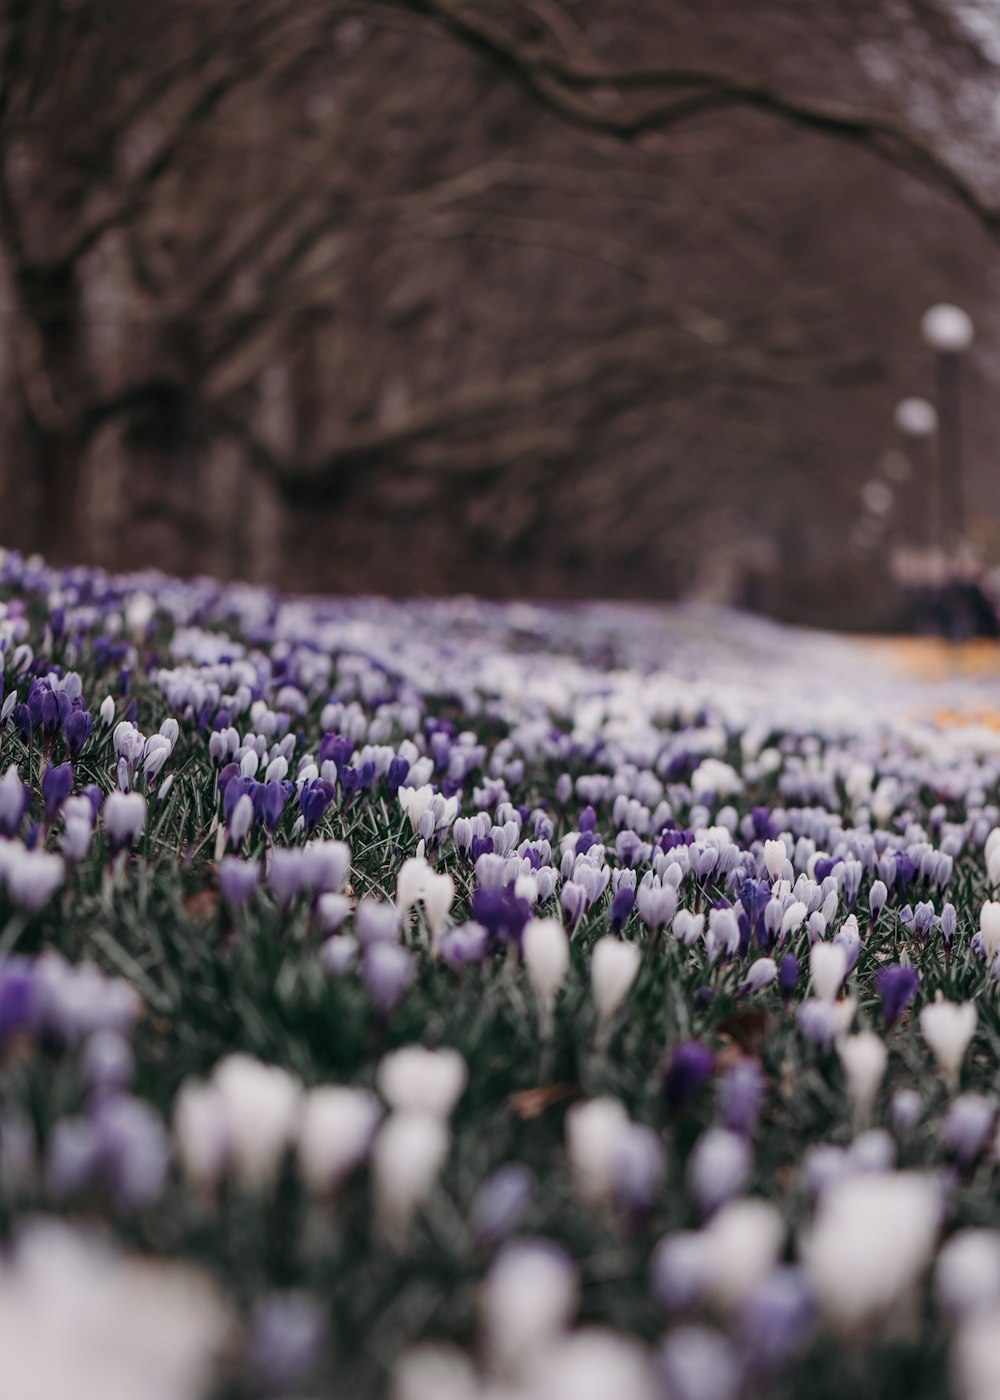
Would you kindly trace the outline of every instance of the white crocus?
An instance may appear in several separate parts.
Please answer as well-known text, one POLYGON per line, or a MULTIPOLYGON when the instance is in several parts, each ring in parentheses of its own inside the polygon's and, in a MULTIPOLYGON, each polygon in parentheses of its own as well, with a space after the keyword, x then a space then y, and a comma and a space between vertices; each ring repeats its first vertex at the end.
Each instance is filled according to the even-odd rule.
POLYGON ((525 926, 523 934, 523 954, 526 971, 539 1008, 539 1016, 543 1031, 547 1033, 551 1026, 552 1013, 556 997, 568 971, 570 958, 568 937, 562 923, 554 919, 530 919, 525 926))
POLYGON ((483 1335, 490 1363, 497 1372, 513 1378, 523 1374, 543 1349, 571 1323, 578 1305, 579 1281, 576 1267, 566 1253, 548 1241, 527 1239, 508 1243, 496 1256, 483 1282, 479 1299, 483 1335))
MULTIPOLYGON (((982 906, 980 916, 980 934, 983 951, 986 958, 987 966, 991 966, 1000 951, 1000 901, 986 900, 982 906)), ((1000 860, 1000 849, 996 855, 1000 860)))
POLYGON ((422 1112, 401 1112, 390 1115, 377 1134, 372 1152, 372 1163, 376 1230, 398 1250, 404 1247, 414 1213, 429 1199, 451 1143, 449 1129, 441 1119, 422 1112))
POLYGON ((599 1029, 605 1029, 623 1003, 637 977, 641 962, 641 952, 637 945, 623 941, 611 935, 606 935, 595 942, 591 960, 591 989, 597 1016, 599 1029))
POLYGON ((786 1228, 781 1212, 776 1206, 758 1198, 746 1198, 731 1201, 721 1206, 702 1231, 705 1243, 706 1286, 711 1300, 722 1309, 734 1308, 751 1295, 756 1287, 777 1264, 785 1238, 786 1228))
POLYGON ((390 1053, 383 1058, 376 1073, 376 1086, 390 1108, 397 1112, 420 1113, 444 1121, 449 1117, 465 1088, 468 1075, 466 1062, 458 1051, 450 1048, 428 1049, 420 1045, 411 1045, 390 1053))
POLYGON ((619 1100, 611 1097, 603 1097, 573 1106, 566 1115, 565 1124, 566 1150, 576 1189, 584 1204, 598 1205, 607 1203, 613 1196, 617 1153, 630 1125, 628 1114, 619 1100))
POLYGON ((229 1056, 216 1067, 212 1081, 219 1094, 226 1128, 231 1166, 239 1182, 246 1190, 257 1191, 270 1187, 276 1179, 284 1153, 291 1144, 297 1129, 302 1090, 298 1080, 280 1067, 267 1065, 248 1055, 238 1053, 229 1056))
POLYGON ((226 1168, 229 1146, 222 1098, 214 1084, 188 1080, 180 1088, 173 1103, 173 1128, 179 1164, 190 1185, 198 1192, 209 1194, 216 1188, 226 1168))
POLYGON ((1000 1231, 983 1228, 969 1228, 958 1232, 949 1238, 940 1250, 934 1272, 935 1293, 941 1310, 951 1317, 963 1317, 1000 1306, 1000 1231))
POLYGON ((866 1121, 873 1107, 885 1074, 888 1056, 887 1048, 881 1037, 871 1031, 864 1031, 839 1041, 837 1048, 848 1091, 857 1117, 861 1122, 866 1121))
POLYGON ((412 830, 416 833, 421 817, 430 806, 434 796, 432 786, 427 784, 418 788, 403 786, 398 790, 398 800, 409 820, 412 830))
POLYGON ((849 1175, 831 1183, 821 1196, 816 1219, 802 1246, 803 1261, 812 1287, 830 1324, 845 1336, 855 1336, 858 1329, 882 1324, 909 1299, 931 1261, 941 1220, 943 1203, 940 1183, 929 1175, 906 1172, 875 1172, 849 1175))
POLYGON ((934 1055, 939 1069, 949 1082, 956 1085, 963 1060, 976 1029, 978 1018, 977 1007, 971 1002, 960 1003, 938 999, 923 1008, 919 1016, 919 1027, 922 1036, 934 1055))
POLYGON ((819 1000, 832 1000, 836 998, 844 981, 847 969, 847 952, 841 944, 819 941, 810 949, 810 973, 814 994, 819 1000))
POLYGON ((772 881, 776 880, 781 876, 787 856, 787 849, 783 840, 766 840, 764 844, 764 859, 765 867, 772 881))
POLYGON ((307 1189, 318 1195, 335 1190, 364 1159, 369 1149, 381 1112, 377 1100, 367 1091, 343 1086, 327 1085, 313 1089, 306 1095, 300 1120, 297 1147, 300 1172, 307 1189))

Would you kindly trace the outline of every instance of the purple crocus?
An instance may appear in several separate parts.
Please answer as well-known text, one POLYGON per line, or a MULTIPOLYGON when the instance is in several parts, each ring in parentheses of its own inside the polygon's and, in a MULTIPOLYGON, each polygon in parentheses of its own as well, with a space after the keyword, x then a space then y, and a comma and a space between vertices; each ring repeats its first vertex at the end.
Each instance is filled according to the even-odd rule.
POLYGON ((305 1292, 272 1293, 255 1304, 250 1321, 245 1363, 255 1387, 284 1391, 304 1383, 321 1362, 327 1342, 327 1327, 323 1312, 318 1303, 305 1292))
POLYGON ((662 1089, 664 1098, 670 1111, 676 1114, 688 1107, 713 1072, 715 1061, 714 1052, 697 1040, 689 1040, 675 1046, 669 1056, 663 1078, 662 1089))
POLYGON ((20 826, 31 800, 31 792, 21 781, 15 766, 11 764, 0 780, 0 835, 10 838, 15 835, 20 826))
POLYGON ((90 712, 82 708, 76 708, 67 716, 63 726, 63 734, 67 749, 72 759, 78 758, 82 750, 91 736, 94 722, 90 712))
POLYGON ((54 821, 66 799, 72 791, 74 780, 74 770, 72 764, 68 762, 60 765, 47 767, 42 780, 42 790, 46 820, 50 824, 54 821))
POLYGON ((784 1000, 786 1004, 794 994, 799 975, 799 964, 797 958, 789 952, 781 960, 778 970, 778 983, 784 1000))
POLYGON ((481 1185, 473 1201, 470 1216, 470 1226, 473 1237, 482 1245, 493 1245, 505 1238, 520 1226, 535 1194, 537 1183, 534 1173, 526 1166, 517 1162, 505 1164, 495 1170, 481 1185))
POLYGON ((399 944, 386 942, 375 942, 368 947, 364 955, 362 970, 365 984, 374 1009, 382 1016, 388 1016, 402 997, 414 978, 416 968, 414 956, 399 944))
POLYGON ((258 886, 260 875, 260 867, 257 861, 245 861, 233 856, 225 856, 219 864, 218 873, 219 886, 222 897, 230 908, 241 906, 249 900, 258 886))
POLYGON ((623 885, 618 890, 612 902, 610 914, 610 926, 612 931, 616 933, 621 931, 631 914, 635 901, 635 891, 634 887, 623 885))
POLYGON ((508 885, 500 889, 478 888, 472 898, 472 914, 474 921, 485 927, 493 940, 504 942, 519 942, 525 925, 531 916, 531 907, 527 900, 516 896, 513 885, 508 885))
POLYGON ((747 1057, 739 1060, 728 1068, 720 1079, 717 1092, 717 1100, 719 1115, 724 1125, 732 1131, 748 1136, 753 1136, 756 1130, 767 1081, 758 1060, 747 1057))
POLYGON ((876 987, 882 1002, 882 1010, 885 1023, 888 1028, 894 1027, 912 1002, 916 994, 920 981, 919 975, 914 968, 904 965, 895 965, 881 968, 876 975, 876 987))
POLYGON ((944 1147, 962 1171, 970 1171, 983 1152, 992 1133, 997 1119, 997 1105, 993 1100, 976 1093, 967 1093, 955 1098, 950 1105, 942 1127, 942 1139, 944 1147))

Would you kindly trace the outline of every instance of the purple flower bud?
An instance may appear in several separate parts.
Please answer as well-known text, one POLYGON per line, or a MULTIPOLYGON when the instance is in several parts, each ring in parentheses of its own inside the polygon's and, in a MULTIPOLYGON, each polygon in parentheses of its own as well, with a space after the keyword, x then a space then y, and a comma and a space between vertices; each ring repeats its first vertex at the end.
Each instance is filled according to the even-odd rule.
POLYGON ((994 1128, 997 1114, 996 1104, 990 1099, 977 1093, 968 1093, 955 1098, 950 1105, 942 1127, 942 1140, 946 1150, 962 1171, 970 1171, 984 1150, 994 1128))
POLYGON ((321 949, 321 959, 324 970, 331 975, 339 976, 350 970, 357 960, 359 952, 359 944, 357 939, 350 935, 333 935, 324 942, 321 949))
POLYGON ((660 1242, 653 1254, 651 1262, 651 1284, 654 1295, 663 1308, 670 1313, 688 1313, 700 1306, 704 1296, 706 1284, 705 1245, 703 1234, 695 1231, 683 1231, 667 1237, 660 1242))
POLYGON ((744 1057, 728 1068, 719 1082, 717 1093, 718 1110, 724 1126, 732 1131, 753 1137, 756 1130, 766 1086, 766 1081, 759 1061, 744 1057))
POLYGON ((723 1333, 705 1326, 689 1324, 672 1330, 660 1345, 656 1354, 656 1369, 663 1387, 663 1393, 673 1400, 737 1400, 742 1388, 742 1367, 733 1345, 723 1333))
POLYGON ((135 1063, 133 1052, 127 1037, 119 1031, 110 1029, 99 1029, 87 1038, 80 1051, 79 1066, 81 1074, 89 1089, 96 1092, 119 1091, 127 1087, 134 1075, 135 1063))
POLYGON ((381 902, 367 897, 359 902, 355 911, 354 926, 358 939, 363 946, 367 947, 377 943, 394 943, 398 940, 400 923, 398 910, 394 904, 381 902))
POLYGON ((923 1114, 923 1102, 918 1091, 911 1089, 899 1089, 894 1092, 889 1101, 888 1110, 889 1122, 894 1132, 899 1136, 903 1136, 910 1132, 923 1114))
POLYGON ((692 1040, 677 1044, 670 1053, 663 1078, 662 1090, 668 1109, 675 1114, 681 1112, 689 1106, 713 1072, 715 1061, 712 1051, 698 1041, 692 1040))
POLYGON ((10 838, 15 835, 30 804, 31 792, 20 780, 16 767, 11 764, 0 781, 0 835, 10 838))
POLYGON ((940 932, 946 950, 950 950, 957 927, 957 913, 955 907, 952 903, 946 903, 942 909, 940 920, 940 932))
POLYGON ((495 1244, 515 1231, 522 1223, 536 1191, 536 1178, 529 1168, 519 1163, 508 1163, 495 1170, 481 1185, 473 1201, 470 1216, 470 1227, 473 1237, 481 1244, 495 1244))
POLYGON ((363 968, 364 981, 374 1008, 382 1016, 389 1015, 412 982, 415 974, 415 960, 412 954, 397 943, 375 942, 368 947, 364 955, 363 968))
POLYGON ((782 958, 778 969, 778 983, 786 1003, 794 995, 799 975, 799 964, 797 959, 793 954, 789 953, 782 958))
POLYGON ((69 755, 75 760, 80 754, 91 735, 93 728, 93 717, 86 709, 78 708, 71 711, 65 721, 63 728, 64 737, 69 755))
POLYGON ((486 953, 489 935, 487 930, 480 924, 473 922, 468 922, 456 927, 443 930, 439 937, 439 953, 445 964, 453 970, 458 971, 471 964, 481 962, 486 953))
POLYGON ((635 900, 635 891, 633 887, 622 885, 614 897, 611 908, 610 917, 610 926, 613 932, 620 932, 631 915, 635 900))
POLYGON ((123 1094, 99 1101, 94 1117, 101 1137, 102 1174, 113 1197, 120 1207, 131 1210, 143 1210, 158 1199, 165 1184, 170 1162, 170 1145, 163 1124, 156 1112, 145 1101, 123 1094))
POLYGON ((66 1199, 78 1194, 93 1183, 100 1170, 102 1159, 101 1135, 96 1125, 85 1117, 73 1116, 57 1120, 49 1137, 45 1168, 46 1190, 57 1199, 66 1199))
POLYGON ((257 888, 260 876, 260 867, 257 861, 245 861, 233 856, 225 856, 218 866, 218 876, 219 888, 223 899, 230 908, 235 908, 243 905, 250 899, 257 888))
POLYGON ((743 1303, 737 1321, 737 1332, 744 1354, 757 1374, 774 1375, 808 1346, 814 1332, 817 1320, 817 1309, 803 1274, 799 1269, 784 1266, 776 1269, 749 1293, 743 1303))
POLYGON ((268 886, 280 907, 288 907, 304 888, 306 870, 303 850, 299 848, 283 847, 273 847, 270 853, 267 869, 268 886))
POLYGON ((895 1026, 914 999, 920 982, 919 974, 914 968, 903 965, 895 965, 881 968, 876 975, 876 987, 882 1002, 882 1010, 885 1023, 888 1028, 895 1026))
POLYGON ((245 1362, 248 1374, 252 1377, 255 1388, 262 1387, 270 1391, 293 1389, 306 1382, 321 1362, 327 1343, 327 1329, 323 1312, 318 1303, 306 1293, 290 1292, 282 1294, 272 1294, 258 1301, 251 1315, 245 1362))
POLYGON ((611 1170, 615 1197, 620 1207, 629 1217, 636 1218, 645 1215, 653 1206, 663 1180, 665 1169, 664 1149, 658 1134, 651 1127, 631 1122, 614 1149, 611 1170))

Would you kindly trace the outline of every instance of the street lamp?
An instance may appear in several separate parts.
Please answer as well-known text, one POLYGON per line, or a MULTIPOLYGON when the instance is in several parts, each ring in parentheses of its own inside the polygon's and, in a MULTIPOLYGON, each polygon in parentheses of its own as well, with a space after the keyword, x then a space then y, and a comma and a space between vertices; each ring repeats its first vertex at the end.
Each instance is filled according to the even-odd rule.
POLYGON ((961 308, 946 303, 932 306, 924 315, 921 327, 924 340, 935 353, 936 365, 938 408, 940 419, 938 438, 939 473, 942 485, 949 484, 954 505, 953 516, 958 536, 964 532, 965 518, 962 482, 962 462, 960 408, 960 367, 962 354, 974 343, 974 325, 969 315, 961 308))
POLYGON ((941 549, 942 513, 942 489, 939 458, 929 448, 929 441, 938 429, 938 414, 933 405, 924 398, 910 397, 898 403, 894 415, 896 427, 903 436, 911 441, 913 454, 920 462, 919 475, 925 479, 927 496, 928 545, 936 558, 941 549))

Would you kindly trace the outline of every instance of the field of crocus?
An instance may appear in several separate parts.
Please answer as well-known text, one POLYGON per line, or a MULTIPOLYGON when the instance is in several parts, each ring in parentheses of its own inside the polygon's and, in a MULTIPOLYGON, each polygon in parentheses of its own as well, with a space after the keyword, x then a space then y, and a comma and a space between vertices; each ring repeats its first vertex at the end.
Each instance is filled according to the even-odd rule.
POLYGON ((1000 1005, 1000 731, 990 724, 991 678, 920 681, 849 641, 699 609, 286 598, 259 588, 48 566, 10 553, 0 556, 0 1393, 14 1400, 234 1400, 254 1396, 491 1400, 755 1400, 766 1398, 1000 1396, 1000 1005))

